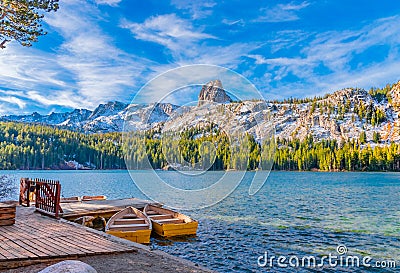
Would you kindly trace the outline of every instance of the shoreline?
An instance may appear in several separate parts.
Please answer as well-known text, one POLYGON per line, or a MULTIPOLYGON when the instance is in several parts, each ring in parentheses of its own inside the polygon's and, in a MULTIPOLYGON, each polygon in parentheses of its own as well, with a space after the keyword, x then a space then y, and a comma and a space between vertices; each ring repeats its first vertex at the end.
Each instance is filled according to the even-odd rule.
MULTIPOLYGON (((171 173, 175 172, 179 172, 179 170, 166 170, 156 169, 158 170, 150 169, 140 169, 136 170, 118 169, 91 169, 93 170, 80 169, 74 170, 76 169, 44 169, 46 170, 41 169, 21 170, 17 169, 17 170, 0 169, 0 172, 100 172, 119 171, 123 172, 136 171, 148 171, 167 172, 165 173, 171 172, 171 173)), ((330 170, 326 171, 317 169, 318 170, 272 170, 269 172, 280 172, 303 173, 400 173, 400 171, 389 171, 385 170, 377 171, 359 171, 355 170, 351 171, 345 170, 330 170)), ((260 171, 262 172, 265 170, 248 170, 244 171, 238 170, 209 170, 206 172, 256 172, 260 171)), ((198 171, 194 170, 193 172, 204 172, 202 171, 198 171)))

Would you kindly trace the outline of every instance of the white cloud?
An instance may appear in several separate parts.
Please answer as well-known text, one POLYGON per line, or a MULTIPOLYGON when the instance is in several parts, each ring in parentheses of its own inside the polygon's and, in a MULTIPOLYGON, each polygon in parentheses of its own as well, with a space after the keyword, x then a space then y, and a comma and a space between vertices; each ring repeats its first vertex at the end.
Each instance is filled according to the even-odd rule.
MULTIPOLYGON (((357 30, 331 31, 314 35, 307 45, 303 47, 297 56, 291 57, 268 58, 264 56, 248 54, 248 57, 253 58, 257 65, 266 66, 267 81, 266 89, 273 88, 267 83, 272 81, 279 82, 290 74, 299 78, 299 82, 278 84, 280 95, 292 95, 294 91, 304 96, 335 91, 336 89, 354 86, 367 88, 373 86, 383 86, 390 79, 398 81, 398 65, 400 58, 398 53, 400 41, 400 15, 375 21, 357 30), (378 45, 385 45, 388 49, 387 56, 383 56, 384 60, 377 63, 370 61, 360 64, 354 69, 355 57, 378 45), (317 72, 321 66, 325 67, 326 73, 321 75, 317 72)), ((375 60, 375 56, 371 56, 371 60, 375 60)), ((264 79, 259 79, 260 85, 264 79)), ((372 50, 369 54, 374 54, 372 50)))
POLYGON ((130 30, 136 39, 157 43, 167 48, 173 59, 173 64, 159 65, 150 68, 157 73, 165 71, 178 66, 192 64, 209 64, 226 66, 233 69, 242 62, 242 57, 247 55, 253 50, 259 47, 260 43, 253 42, 245 43, 233 43, 229 45, 211 45, 207 43, 210 39, 214 41, 219 39, 218 38, 203 32, 193 26, 191 22, 180 18, 173 14, 170 14, 147 18, 142 24, 134 23, 130 23, 126 21, 122 22, 121 26, 130 30))
POLYGON ((72 108, 80 108, 86 106, 93 106, 91 101, 85 101, 83 97, 79 95, 72 91, 64 90, 60 91, 53 91, 48 94, 44 94, 40 92, 36 91, 26 91, 26 98, 33 101, 45 106, 62 106, 72 108))
POLYGON ((4 50, 0 56, 0 84, 8 89, 20 89, 35 88, 40 86, 44 88, 51 86, 54 88, 62 88, 67 85, 62 76, 67 72, 54 61, 54 55, 40 51, 34 48, 22 48, 14 42, 8 45, 8 47, 4 50))
MULTIPOLYGON (((60 106, 74 108, 85 108, 94 109, 98 104, 111 100, 126 100, 132 96, 131 92, 135 90, 141 75, 152 62, 126 53, 115 46, 113 38, 104 32, 98 23, 105 20, 95 4, 76 0, 60 2, 61 8, 55 13, 46 14, 45 21, 48 25, 46 29, 57 32, 63 38, 56 38, 59 46, 45 52, 34 48, 23 48, 15 43, 10 43, 0 56, 0 85, 8 89, 23 90, 19 97, 20 101, 7 101, 20 107, 29 100, 29 106, 35 105, 35 107, 60 106)), ((107 1, 108 5, 118 1, 107 1)))
POLYGON ((225 19, 222 20, 222 23, 230 26, 238 25, 240 26, 244 26, 245 23, 243 19, 234 20, 230 20, 225 18, 225 19))
POLYGON ((9 103, 1 103, 0 101, 0 115, 7 115, 13 112, 14 109, 12 107, 11 108, 9 103))
POLYGON ((100 5, 107 5, 112 6, 116 6, 123 0, 95 0, 96 3, 100 5))
POLYGON ((10 96, 6 96, 4 97, 0 96, 0 101, 7 102, 12 104, 16 104, 20 109, 24 109, 26 105, 26 104, 27 103, 22 100, 16 97, 10 96))
POLYGON ((305 31, 301 30, 281 30, 283 31, 279 31, 274 34, 274 38, 271 40, 267 41, 267 43, 271 48, 271 53, 275 53, 281 50, 287 50, 300 45, 305 41, 315 34, 316 33, 309 33, 305 31))
POLYGON ((300 19, 297 13, 299 11, 309 6, 310 4, 311 3, 305 1, 299 4, 295 4, 292 2, 288 4, 279 4, 273 7, 263 8, 261 9, 262 15, 255 20, 257 22, 266 22, 275 23, 282 22, 295 21, 300 19))
POLYGON ((190 56, 190 58, 181 58, 181 60, 177 61, 179 65, 192 64, 211 64, 225 66, 233 69, 237 67, 243 60, 242 58, 254 50, 260 47, 262 43, 252 42, 247 43, 234 43, 230 45, 226 46, 211 46, 199 45, 193 48, 189 48, 186 52, 186 56, 190 56))
POLYGON ((142 24, 136 23, 132 23, 125 20, 121 23, 121 27, 129 29, 136 39, 153 42, 163 45, 173 51, 179 50, 182 46, 186 47, 201 40, 208 39, 214 39, 214 36, 202 32, 202 31, 194 29, 190 21, 185 20, 178 17, 174 14, 165 14, 167 15, 162 15, 151 17, 146 20, 142 24))
POLYGON ((57 61, 61 66, 72 74, 76 83, 74 87, 77 91, 77 95, 82 97, 86 104, 81 106, 92 108, 105 101, 117 98, 121 100, 125 100, 132 95, 125 92, 134 88, 137 84, 137 80, 147 65, 152 62, 126 53, 115 46, 113 38, 105 34, 98 24, 102 19, 101 15, 95 7, 88 4, 83 4, 77 3, 70 5, 66 5, 55 14, 46 20, 62 34, 65 40, 57 57, 57 61))
POLYGON ((135 98, 135 103, 167 102, 180 104, 193 102, 193 98, 197 100, 199 89, 206 83, 212 80, 220 79, 225 89, 233 94, 240 99, 248 99, 261 98, 255 87, 244 78, 235 72, 224 67, 209 65, 191 65, 187 66, 183 66, 170 70, 159 75, 147 84, 135 98))
POLYGON ((188 10, 191 15, 192 19, 196 20, 197 19, 206 18, 212 15, 214 6, 218 5, 217 4, 216 2, 212 1, 197 1, 177 0, 172 0, 171 3, 173 5, 177 8, 183 10, 188 10))
MULTIPOLYGON (((176 66, 200 63, 219 65, 240 70, 261 87, 270 90, 272 85, 277 84, 280 89, 276 94, 280 96, 289 96, 296 92, 312 95, 319 91, 324 92, 351 85, 364 86, 379 86, 386 82, 388 78, 398 78, 398 64, 400 60, 400 16, 379 20, 359 29, 319 33, 310 33, 303 30, 285 30, 276 32, 271 40, 258 42, 258 36, 250 40, 251 33, 244 35, 243 40, 224 40, 225 34, 217 38, 212 31, 215 20, 210 18, 217 6, 216 1, 198 1, 172 0, 172 5, 179 9, 179 14, 168 14, 149 17, 138 23, 124 19, 120 21, 120 26, 130 31, 135 39, 161 45, 165 50, 161 52, 168 61, 161 63, 149 60, 120 49, 117 45, 121 38, 106 32, 113 28, 102 26, 118 20, 100 12, 98 5, 118 5, 121 0, 97 0, 91 1, 69 0, 60 2, 61 8, 55 13, 46 14, 45 21, 48 25, 46 29, 59 35, 48 35, 55 40, 50 41, 52 48, 42 51, 36 48, 23 48, 15 43, 10 43, 0 56, 0 86, 22 91, 0 91, 1 111, 5 109, 28 109, 33 103, 37 108, 41 105, 48 107, 92 108, 108 100, 127 100, 149 78, 176 66), (358 54, 362 54, 377 45, 386 45, 389 49, 385 60, 380 63, 360 63, 356 68, 349 66, 358 54), (287 76, 299 78, 298 82, 284 84, 287 76), (317 74, 319 67, 326 69, 326 74, 317 74), (254 79, 254 75, 261 72, 265 76, 254 79), (284 55, 287 51, 292 55, 284 55)), ((309 6, 311 2, 301 0, 287 4, 279 4, 268 9, 264 8, 257 22, 273 22, 294 21, 299 19, 302 11, 309 6)), ((224 25, 245 25, 243 20, 230 20, 221 18, 224 25)), ((126 39, 123 43, 130 42, 126 39)))

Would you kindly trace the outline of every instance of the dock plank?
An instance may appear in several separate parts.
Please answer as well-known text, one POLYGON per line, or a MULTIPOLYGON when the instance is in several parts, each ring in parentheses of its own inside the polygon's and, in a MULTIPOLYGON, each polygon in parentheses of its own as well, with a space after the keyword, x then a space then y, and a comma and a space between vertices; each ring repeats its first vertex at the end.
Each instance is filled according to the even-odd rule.
POLYGON ((83 255, 87 253, 83 251, 79 247, 70 243, 65 240, 59 239, 62 237, 56 237, 52 238, 52 244, 53 244, 61 251, 67 254, 68 255, 83 255))
POLYGON ((119 252, 124 251, 130 249, 122 246, 120 245, 102 238, 95 238, 91 236, 86 237, 82 237, 78 236, 79 237, 83 240, 85 240, 87 245, 92 245, 96 243, 97 245, 105 251, 110 252, 119 252))
POLYGON ((22 246, 26 248, 26 246, 29 246, 38 250, 39 253, 41 253, 39 256, 42 256, 43 253, 44 256, 42 257, 48 257, 52 256, 54 252, 51 250, 46 249, 48 248, 43 247, 40 243, 38 244, 35 242, 31 240, 25 240, 21 241, 17 240, 16 242, 17 244, 21 243, 22 246))
POLYGON ((39 257, 34 253, 30 251, 24 247, 22 247, 14 241, 9 240, 9 241, 6 242, 13 250, 18 252, 22 257, 20 258, 24 258, 28 257, 30 259, 35 259, 39 257))
POLYGON ((43 238, 39 238, 35 240, 35 243, 42 248, 45 249, 49 252, 49 256, 52 257, 56 256, 59 257, 67 257, 69 254, 63 251, 63 249, 61 249, 55 244, 51 243, 46 240, 43 239, 43 238))
POLYGON ((15 249, 11 243, 11 241, 10 240, 6 240, 2 242, 2 246, 7 252, 11 254, 18 260, 24 258, 29 258, 29 255, 28 255, 21 253, 22 251, 22 249, 15 249))
MULTIPOLYGON (((71 257, 82 257, 90 255, 106 254, 136 251, 135 247, 128 243, 125 243, 108 236, 102 236, 99 232, 62 220, 53 219, 34 212, 33 208, 17 207, 16 223, 11 226, 0 226, 0 269, 6 268, 11 264, 18 264, 22 261, 57 259, 71 257)), ((89 201, 92 202, 101 202, 99 201, 89 201)))
POLYGON ((41 250, 39 249, 41 248, 36 248, 33 246, 24 242, 25 241, 20 240, 16 240, 15 243, 25 249, 36 255, 36 256, 40 258, 44 258, 48 256, 48 254, 47 254, 41 250))
POLYGON ((83 201, 79 202, 63 203, 59 204, 63 210, 63 218, 69 219, 70 218, 76 218, 82 216, 110 213, 111 215, 127 207, 131 206, 139 209, 143 209, 147 204, 160 205, 160 204, 152 201, 135 198, 127 198, 125 199, 105 200, 83 201))
MULTIPOLYGON (((32 235, 30 233, 24 232, 20 232, 19 235, 19 237, 15 239, 12 240, 28 239, 26 240, 28 240, 32 238, 32 235)), ((6 239, 11 240, 10 238, 12 238, 11 236, 6 239)))
POLYGON ((17 256, 13 254, 8 251, 8 246, 5 244, 3 244, 4 242, 1 244, 0 245, 0 254, 6 258, 7 259, 16 259, 17 257, 17 256))
POLYGON ((0 253, 0 261, 5 260, 6 260, 6 257, 4 256, 0 253))
POLYGON ((104 247, 102 247, 101 242, 99 239, 96 243, 97 244, 89 243, 87 242, 85 237, 78 237, 78 236, 74 239, 84 248, 92 251, 95 253, 105 253, 107 254, 113 252, 111 249, 104 247))

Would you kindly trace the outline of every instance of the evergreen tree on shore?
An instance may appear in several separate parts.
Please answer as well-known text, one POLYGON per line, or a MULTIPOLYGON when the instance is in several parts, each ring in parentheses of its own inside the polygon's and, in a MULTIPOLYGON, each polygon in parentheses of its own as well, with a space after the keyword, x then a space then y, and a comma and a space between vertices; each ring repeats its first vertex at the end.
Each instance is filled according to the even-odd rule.
MULTIPOLYGON (((353 139, 339 143, 335 140, 329 139, 315 142, 311 135, 302 140, 296 139, 290 140, 277 138, 275 144, 270 142, 260 145, 250 133, 244 136, 243 147, 232 144, 229 137, 212 125, 205 128, 193 128, 180 132, 169 141, 159 137, 160 132, 152 130, 142 133, 123 138, 122 133, 93 134, 88 135, 47 126, 0 122, 0 169, 38 169, 59 168, 67 161, 73 160, 100 169, 114 169, 125 168, 125 158, 129 163, 129 167, 134 169, 163 168, 172 163, 183 165, 196 169, 209 165, 211 170, 225 170, 229 169, 252 170, 258 169, 261 161, 261 165, 272 161, 274 155, 274 170, 306 171, 311 170, 334 171, 342 170, 353 171, 400 171, 400 145, 393 143, 389 145, 372 147, 367 142, 365 133, 357 140, 353 139)), ((378 143, 381 137, 376 133, 373 137, 374 142, 378 143)))

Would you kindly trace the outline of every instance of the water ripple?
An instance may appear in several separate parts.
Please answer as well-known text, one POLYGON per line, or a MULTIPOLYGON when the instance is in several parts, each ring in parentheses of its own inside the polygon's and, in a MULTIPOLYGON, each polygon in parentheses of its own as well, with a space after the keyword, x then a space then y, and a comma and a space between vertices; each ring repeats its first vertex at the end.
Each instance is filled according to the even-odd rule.
MULTIPOLYGON (((272 172, 267 182, 258 194, 248 197, 248 189, 253 173, 248 173, 243 182, 232 195, 213 207, 186 213, 200 221, 197 237, 174 240, 154 238, 152 247, 190 260, 220 272, 266 272, 267 270, 257 266, 257 258, 266 251, 272 255, 299 256, 314 255, 321 257, 330 253, 336 253, 337 245, 345 245, 351 254, 362 256, 369 255, 375 260, 384 259, 400 260, 400 174, 394 173, 314 173, 272 172)), ((58 179, 62 182, 63 196, 104 194, 111 198, 144 197, 132 183, 128 174, 120 171, 88 172, 69 172, 4 172, 19 177, 36 177, 58 179)), ((340 268, 340 272, 395 272, 395 269, 379 270, 371 268, 340 268)), ((189 185, 187 180, 179 181, 175 173, 161 172, 160 175, 166 177, 176 185, 189 185)), ((293 272, 293 268, 274 268, 272 272, 293 272)), ((321 272, 321 269, 296 269, 297 272, 321 272)), ((197 179, 192 177, 192 183, 207 183, 208 179, 197 179)), ((337 272, 339 268, 324 267, 323 272, 337 272)), ((211 176, 220 177, 222 173, 214 172, 211 176)))

